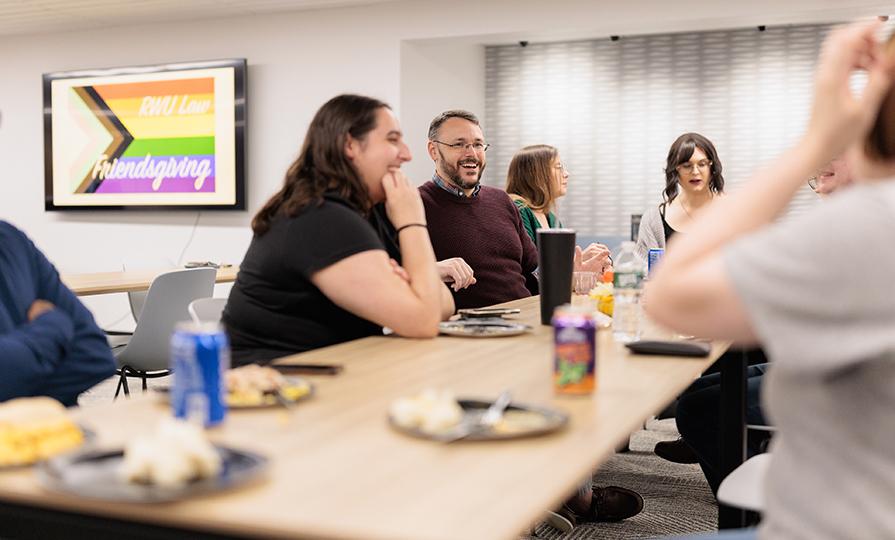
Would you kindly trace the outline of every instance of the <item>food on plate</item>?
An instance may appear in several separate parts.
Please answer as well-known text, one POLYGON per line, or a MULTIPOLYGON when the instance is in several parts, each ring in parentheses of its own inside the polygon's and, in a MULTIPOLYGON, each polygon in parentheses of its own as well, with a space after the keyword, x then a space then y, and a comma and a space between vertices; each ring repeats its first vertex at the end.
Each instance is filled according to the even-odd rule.
POLYGON ((612 283, 598 283, 589 293, 589 297, 596 301, 598 311, 611 317, 613 314, 614 301, 613 296, 614 289, 612 283))
POLYGON ((229 370, 224 374, 228 392, 227 404, 232 407, 246 407, 266 405, 275 405, 278 401, 277 394, 289 401, 296 401, 310 393, 311 387, 306 381, 292 378, 287 378, 272 368, 252 364, 229 370))
POLYGON ((398 399, 393 402, 390 408, 390 416, 397 425, 409 429, 419 429, 428 433, 443 433, 458 425, 462 420, 464 412, 454 397, 450 392, 427 389, 416 396, 398 399))
POLYGON ((221 457, 215 448, 205 437, 204 431, 199 426, 172 418, 165 418, 158 426, 155 432, 138 436, 127 444, 119 473, 125 481, 133 483, 150 484, 167 487, 179 487, 192 481, 216 476, 221 470, 221 457))
POLYGON ((83 433, 69 417, 64 407, 56 400, 45 397, 32 397, 12 399, 0 405, 0 466, 10 466, 30 464, 56 455, 79 446, 84 442, 83 433))

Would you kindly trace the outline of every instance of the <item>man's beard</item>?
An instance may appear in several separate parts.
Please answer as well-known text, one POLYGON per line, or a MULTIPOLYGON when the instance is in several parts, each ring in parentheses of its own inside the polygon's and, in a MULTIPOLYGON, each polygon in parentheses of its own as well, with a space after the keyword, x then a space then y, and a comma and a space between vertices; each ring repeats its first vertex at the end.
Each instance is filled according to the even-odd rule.
POLYGON ((457 166, 450 164, 445 158, 440 149, 439 152, 442 162, 442 167, 447 176, 447 180, 456 186, 462 189, 474 189, 480 182, 485 166, 483 162, 477 159, 464 159, 457 162, 457 166), (461 163, 470 163, 473 162, 479 166, 479 172, 477 178, 473 181, 463 181, 459 171, 461 163))

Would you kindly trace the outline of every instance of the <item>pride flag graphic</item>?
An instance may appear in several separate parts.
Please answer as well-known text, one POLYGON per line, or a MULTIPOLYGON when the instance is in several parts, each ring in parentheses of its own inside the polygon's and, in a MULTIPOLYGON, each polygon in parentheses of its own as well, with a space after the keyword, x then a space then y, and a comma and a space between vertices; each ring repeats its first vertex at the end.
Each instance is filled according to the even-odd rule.
POLYGON ((245 208, 242 158, 244 154, 245 60, 223 60, 210 62, 44 74, 47 156, 47 209, 60 209, 72 207, 132 207, 245 208))
POLYGON ((72 177, 82 179, 73 192, 85 193, 214 192, 214 78, 205 78, 71 87, 73 99, 82 102, 77 105, 87 117, 83 123, 94 131, 93 139, 108 141, 107 146, 97 155, 92 152, 84 154, 83 160, 72 163, 72 177))

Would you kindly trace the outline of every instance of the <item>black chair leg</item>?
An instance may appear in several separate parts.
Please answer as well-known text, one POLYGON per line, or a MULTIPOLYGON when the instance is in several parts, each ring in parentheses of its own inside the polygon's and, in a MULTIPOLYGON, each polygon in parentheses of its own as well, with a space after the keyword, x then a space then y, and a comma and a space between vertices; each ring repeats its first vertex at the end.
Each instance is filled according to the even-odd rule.
POLYGON ((142 391, 145 392, 147 391, 148 387, 147 381, 147 377, 142 377, 142 391))
POLYGON ((122 377, 122 383, 125 397, 129 397, 130 393, 129 392, 129 388, 127 378, 125 374, 123 372, 122 377))
POLYGON ((119 395, 122 388, 123 380, 124 382, 125 377, 123 373, 119 374, 119 379, 115 394, 114 393, 113 401, 116 400, 119 395))

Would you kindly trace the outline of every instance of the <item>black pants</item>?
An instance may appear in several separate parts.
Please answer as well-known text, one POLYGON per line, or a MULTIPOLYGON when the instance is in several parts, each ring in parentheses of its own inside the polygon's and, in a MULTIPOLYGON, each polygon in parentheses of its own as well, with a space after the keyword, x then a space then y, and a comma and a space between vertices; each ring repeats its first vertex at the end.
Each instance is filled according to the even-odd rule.
MULTIPOLYGON (((677 427, 683 439, 695 452, 712 491, 716 493, 721 481, 720 470, 720 373, 714 373, 697 379, 679 398, 676 414, 677 427)), ((746 412, 746 420, 748 424, 767 425, 760 405, 760 392, 763 374, 767 371, 769 363, 752 365, 747 368, 746 412)), ((760 453, 761 446, 769 436, 765 431, 750 431, 747 440, 747 457, 760 453)))

